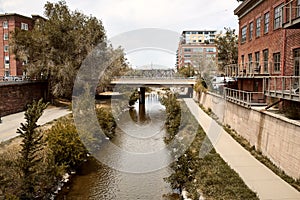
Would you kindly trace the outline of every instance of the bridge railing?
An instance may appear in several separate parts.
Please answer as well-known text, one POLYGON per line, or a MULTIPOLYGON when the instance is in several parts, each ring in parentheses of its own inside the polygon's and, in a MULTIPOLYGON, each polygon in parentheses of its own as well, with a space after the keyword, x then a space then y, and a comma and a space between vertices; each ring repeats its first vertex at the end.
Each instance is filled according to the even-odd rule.
POLYGON ((117 76, 119 77, 114 77, 112 80, 114 81, 122 79, 130 80, 134 79, 135 80, 196 80, 196 78, 192 77, 189 78, 176 76, 164 77, 154 77, 138 76, 117 76))

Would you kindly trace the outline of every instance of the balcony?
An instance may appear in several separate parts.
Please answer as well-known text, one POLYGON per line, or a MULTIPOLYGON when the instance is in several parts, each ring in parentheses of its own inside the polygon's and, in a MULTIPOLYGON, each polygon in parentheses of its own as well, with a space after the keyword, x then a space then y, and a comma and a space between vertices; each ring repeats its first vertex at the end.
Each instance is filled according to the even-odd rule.
POLYGON ((245 107, 258 106, 266 106, 265 96, 263 92, 251 92, 233 89, 228 88, 224 88, 224 96, 226 100, 243 106, 245 107))
POLYGON ((263 80, 264 93, 266 96, 283 99, 288 100, 296 101, 300 102, 300 95, 299 90, 300 76, 272 76, 268 77, 264 77, 263 80))
POLYGON ((276 73, 275 68, 273 63, 269 62, 264 62, 262 67, 259 62, 248 62, 250 63, 237 64, 233 64, 225 66, 225 76, 239 78, 239 77, 244 78, 258 77, 267 76, 272 72, 276 73))
POLYGON ((283 5, 282 9, 283 15, 283 28, 290 29, 296 29, 300 28, 300 5, 297 5, 298 1, 296 0, 292 0, 287 3, 283 5))

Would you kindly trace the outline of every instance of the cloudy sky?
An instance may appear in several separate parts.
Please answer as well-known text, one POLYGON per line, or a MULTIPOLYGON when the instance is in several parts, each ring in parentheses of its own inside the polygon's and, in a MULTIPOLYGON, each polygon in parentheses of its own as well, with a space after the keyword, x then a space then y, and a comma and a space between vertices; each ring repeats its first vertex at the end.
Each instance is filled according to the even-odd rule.
MULTIPOLYGON (((233 15, 233 10, 240 4, 235 0, 66 0, 67 4, 71 10, 78 10, 87 15, 93 15, 102 21, 106 30, 109 39, 129 31, 147 28, 154 28, 170 30, 179 34, 184 30, 214 30, 221 31, 225 27, 238 28, 238 23, 237 16, 233 15)), ((43 16, 44 6, 47 0, 0 0, 0 13, 17 13, 28 16, 32 14, 38 14, 43 16)), ((150 59, 143 63, 158 63, 150 59)), ((172 65, 174 64, 159 63, 165 65, 172 65)), ((135 52, 135 54, 143 54, 140 52, 135 52)), ((136 63, 136 65, 142 65, 142 63, 136 63)), ((58 2, 56 1, 48 0, 51 2, 58 2)), ((148 54, 151 50, 147 49, 148 54)))

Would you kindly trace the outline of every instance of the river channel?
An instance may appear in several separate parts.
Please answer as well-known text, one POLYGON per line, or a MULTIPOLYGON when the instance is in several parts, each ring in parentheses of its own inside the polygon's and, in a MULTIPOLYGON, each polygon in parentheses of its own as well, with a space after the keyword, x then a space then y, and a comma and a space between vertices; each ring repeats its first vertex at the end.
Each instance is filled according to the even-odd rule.
MULTIPOLYGON (((138 199, 142 200, 163 199, 163 195, 171 192, 170 186, 163 179, 171 174, 169 167, 162 167, 150 172, 142 173, 130 173, 107 166, 95 159, 91 159, 82 166, 76 175, 72 177, 71 181, 55 199, 64 199, 79 200, 84 199, 107 200, 133 200, 138 199)), ((129 152, 144 153, 153 152, 164 148, 165 146, 163 139, 165 135, 164 122, 165 124, 165 107, 161 105, 157 94, 152 93, 146 97, 145 108, 136 103, 133 108, 127 110, 118 117, 118 126, 115 138, 111 141, 118 147, 129 152)), ((128 164, 126 157, 118 156, 112 158, 114 163, 116 163, 120 166, 128 164)), ((102 153, 109 155, 109 148, 103 148, 102 153)), ((149 165, 156 162, 156 160, 150 160, 149 165)), ((164 154, 164 159, 168 156, 164 154)))

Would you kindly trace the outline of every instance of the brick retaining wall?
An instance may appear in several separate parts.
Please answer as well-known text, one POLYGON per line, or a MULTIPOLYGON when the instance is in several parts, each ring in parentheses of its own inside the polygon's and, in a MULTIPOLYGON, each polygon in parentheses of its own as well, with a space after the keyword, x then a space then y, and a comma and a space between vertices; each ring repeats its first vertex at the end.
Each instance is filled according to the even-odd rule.
POLYGON ((266 156, 277 166, 283 170, 290 176, 296 179, 300 179, 300 122, 295 120, 291 120, 287 118, 269 111, 262 111, 263 108, 255 108, 249 109, 230 102, 226 101, 217 95, 209 93, 205 94, 203 93, 198 100, 205 108, 211 108, 213 112, 217 115, 222 123, 230 125, 235 131, 246 139, 266 156))
POLYGON ((13 82, 9 83, 1 82, 0 85, 0 116, 4 116, 10 114, 12 114, 18 112, 23 111, 26 109, 26 105, 34 100, 38 100, 41 98, 48 100, 48 86, 47 82, 13 82))

